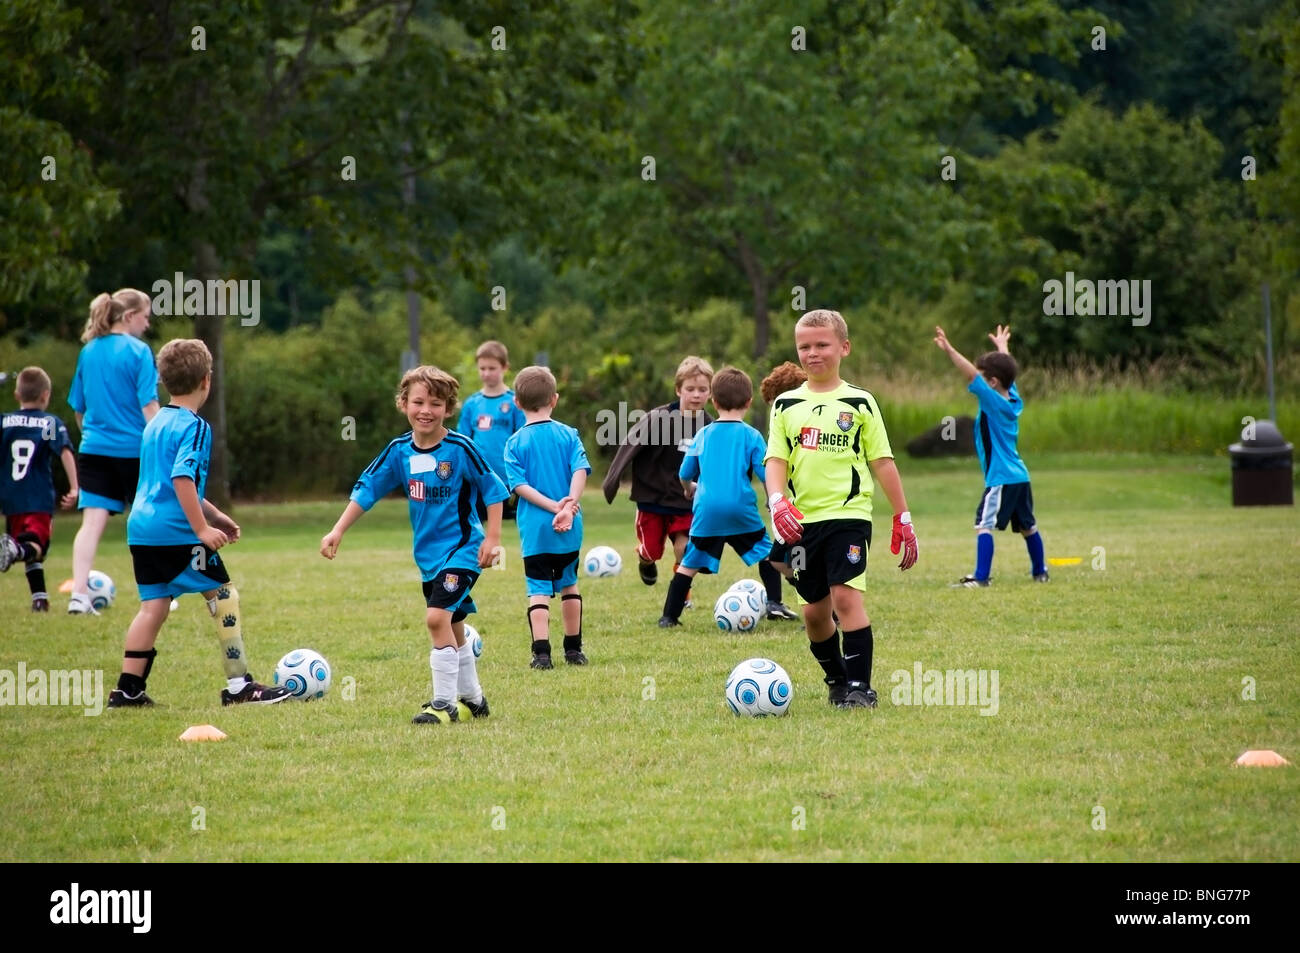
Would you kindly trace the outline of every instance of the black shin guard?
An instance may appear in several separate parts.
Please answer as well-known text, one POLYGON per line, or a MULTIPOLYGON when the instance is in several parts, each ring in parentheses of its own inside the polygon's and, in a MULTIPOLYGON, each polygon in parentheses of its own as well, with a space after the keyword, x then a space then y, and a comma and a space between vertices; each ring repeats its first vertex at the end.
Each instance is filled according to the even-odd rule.
POLYGON ((550 608, 548 604, 529 605, 527 615, 533 654, 550 656, 551 651, 549 637, 542 639, 536 638, 532 619, 534 611, 545 611, 549 616, 550 608))
POLYGON ((663 615, 674 620, 679 619, 683 611, 694 578, 680 573, 674 573, 669 585, 663 610, 663 615))
POLYGON ((141 658, 146 660, 145 670, 142 675, 138 676, 122 672, 119 677, 118 688, 129 696, 134 697, 143 692, 154 661, 158 653, 156 649, 148 650, 127 650, 123 653, 125 658, 141 658))
POLYGON ((581 649, 582 637, 582 597, 580 593, 561 595, 562 608, 565 603, 576 600, 578 604, 578 624, 576 633, 569 633, 567 623, 564 621, 564 647, 566 651, 581 649))

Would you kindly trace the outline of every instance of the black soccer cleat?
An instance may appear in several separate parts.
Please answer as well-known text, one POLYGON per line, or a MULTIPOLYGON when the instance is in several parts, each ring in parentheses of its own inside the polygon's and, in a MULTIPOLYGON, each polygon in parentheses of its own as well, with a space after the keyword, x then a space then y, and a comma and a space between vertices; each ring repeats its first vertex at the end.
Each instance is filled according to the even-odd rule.
POLYGON ((976 588, 987 587, 991 584, 989 579, 980 580, 971 575, 963 577, 956 582, 950 585, 951 588, 976 588))
POLYGON ((679 627, 682 624, 679 619, 675 619, 663 614, 658 621, 658 627, 663 628, 679 627))
POLYGON ((263 685, 248 677, 243 688, 237 693, 232 693, 227 689, 221 690, 221 702, 224 707, 237 704, 258 704, 267 705, 279 703, 293 697, 291 690, 284 686, 269 686, 263 685))
POLYGON ((148 707, 154 706, 155 702, 143 691, 134 696, 129 696, 120 689, 112 689, 106 704, 107 708, 148 707))
POLYGON ((796 621, 801 617, 783 603, 779 601, 774 602, 770 601, 766 603, 766 618, 769 620, 785 620, 796 621))
POLYGON ((655 562, 646 561, 638 559, 638 571, 641 581, 648 586, 652 586, 656 584, 658 576, 657 565, 655 562))
POLYGON ((456 705, 446 702, 434 700, 424 704, 420 712, 412 718, 412 724, 439 724, 454 723, 459 721, 459 712, 456 705))
POLYGON ((843 707, 848 690, 847 683, 840 679, 834 679, 826 678, 824 680, 828 686, 828 700, 831 706, 838 708, 843 707))
POLYGON ((1046 583, 1050 581, 1050 576, 1049 572, 1045 570, 1044 572, 1032 575, 1033 581, 1037 583, 1046 583))
POLYGON ((568 665, 579 666, 584 666, 588 664, 588 659, 582 651, 577 649, 565 650, 565 661, 568 665))
POLYGON ((864 683, 850 681, 845 686, 845 694, 843 700, 838 707, 844 709, 859 708, 876 709, 878 704, 876 692, 864 683))
POLYGON ((484 693, 477 704, 463 697, 459 699, 460 703, 464 704, 469 710, 474 718, 486 718, 491 714, 486 696, 484 693))
POLYGON ((31 612, 43 612, 48 613, 50 606, 48 598, 44 597, 33 597, 31 607, 31 612))
POLYGON ((530 668, 540 670, 549 670, 555 668, 550 655, 546 655, 534 654, 530 663, 530 668))

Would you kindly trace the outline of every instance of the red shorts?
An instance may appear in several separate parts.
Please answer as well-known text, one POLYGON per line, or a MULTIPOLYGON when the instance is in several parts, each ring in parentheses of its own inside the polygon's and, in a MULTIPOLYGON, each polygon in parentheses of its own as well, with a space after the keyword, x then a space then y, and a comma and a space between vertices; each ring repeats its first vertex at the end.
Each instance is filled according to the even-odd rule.
POLYGON ((689 535, 692 523, 692 514, 670 515, 637 510, 635 524, 638 541, 638 554, 651 561, 657 561, 664 555, 665 540, 677 534, 689 535))
POLYGON ((41 513, 9 514, 6 519, 7 533, 19 542, 36 540, 42 551, 42 558, 48 554, 51 537, 51 513, 41 513))

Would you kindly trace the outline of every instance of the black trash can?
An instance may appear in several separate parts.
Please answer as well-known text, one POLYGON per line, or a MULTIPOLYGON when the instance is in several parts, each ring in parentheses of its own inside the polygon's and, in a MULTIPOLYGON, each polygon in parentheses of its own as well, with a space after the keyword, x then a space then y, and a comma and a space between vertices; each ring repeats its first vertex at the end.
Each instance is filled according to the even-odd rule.
POLYGON ((1292 444, 1285 440, 1274 422, 1269 420, 1259 420, 1254 425, 1253 439, 1245 439, 1229 446, 1232 474, 1232 506, 1277 505, 1294 505, 1292 444))

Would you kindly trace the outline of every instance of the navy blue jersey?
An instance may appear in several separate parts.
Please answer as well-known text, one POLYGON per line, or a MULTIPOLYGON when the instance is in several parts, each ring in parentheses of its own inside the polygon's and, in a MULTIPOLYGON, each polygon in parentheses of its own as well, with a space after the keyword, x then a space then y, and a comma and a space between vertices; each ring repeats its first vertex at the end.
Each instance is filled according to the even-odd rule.
POLYGON ((475 511, 474 498, 477 492, 487 505, 503 502, 510 495, 470 439, 454 431, 448 431, 441 442, 430 448, 417 448, 409 431, 391 441, 359 477, 349 498, 366 511, 389 492, 402 488, 406 492, 413 533, 413 556, 425 582, 430 581, 446 568, 478 569, 478 551, 486 535, 475 511))
POLYGON ((692 537, 731 536, 764 529, 764 521, 758 514, 755 495, 751 485, 751 473, 764 480, 767 442, 757 430, 742 421, 718 420, 698 432, 687 449, 679 471, 680 478, 697 481, 693 504, 692 537))
POLYGON ((525 413, 514 403, 515 393, 508 388, 503 394, 489 397, 480 391, 466 398, 462 407, 456 430, 469 437, 473 441, 495 473, 505 482, 507 477, 504 459, 505 445, 510 436, 526 425, 525 413))
POLYGON ((145 428, 141 443, 139 480, 127 527, 128 545, 163 546, 200 543, 180 505, 173 484, 174 478, 183 477, 193 481, 200 502, 204 496, 210 460, 212 436, 209 424, 191 409, 170 404, 160 409, 145 428))
POLYGON ((81 350, 68 399, 69 406, 82 415, 80 452, 133 459, 140 455, 141 436, 145 426, 143 407, 158 399, 158 377, 152 352, 146 343, 127 333, 114 333, 91 339, 81 350))
MULTIPOLYGON (((569 494, 573 474, 580 470, 590 473, 591 468, 580 437, 574 428, 552 419, 528 424, 509 438, 505 445, 504 456, 508 487, 512 492, 521 484, 526 484, 551 499, 560 500, 569 494)), ((581 511, 575 515, 572 528, 562 534, 552 528, 553 514, 520 497, 516 518, 520 533, 522 555, 527 556, 543 553, 566 553, 580 549, 582 540, 581 511)))
POLYGON ((54 513, 56 497, 52 469, 53 460, 72 446, 67 429, 58 417, 40 409, 21 409, 4 414, 0 428, 0 510, 9 515, 24 513, 54 513))
POLYGON ((980 409, 975 422, 975 443, 980 464, 985 476, 985 487, 1030 482, 1029 472, 1018 454, 1018 419, 1023 411, 1023 403, 1013 383, 1009 389, 1009 398, 1004 398, 978 373, 967 388, 978 398, 980 409))

